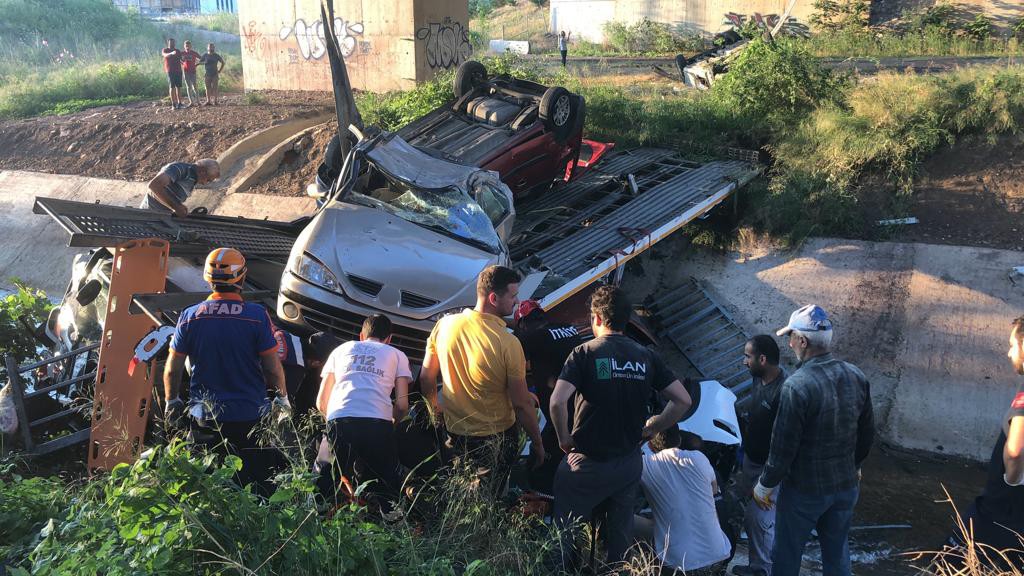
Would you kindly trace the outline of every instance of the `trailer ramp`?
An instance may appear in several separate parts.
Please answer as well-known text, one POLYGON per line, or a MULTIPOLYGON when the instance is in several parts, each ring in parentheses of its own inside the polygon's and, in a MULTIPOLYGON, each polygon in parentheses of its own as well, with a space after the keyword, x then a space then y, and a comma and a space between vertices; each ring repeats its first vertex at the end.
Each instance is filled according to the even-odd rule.
POLYGON ((734 392, 738 398, 748 391, 752 383, 749 372, 743 364, 743 349, 749 337, 733 320, 729 314, 695 279, 692 278, 681 286, 658 297, 644 306, 652 315, 660 337, 673 343, 699 372, 704 379, 717 381, 734 392))
POLYGON ((510 244, 511 258, 525 273, 542 272, 547 274, 534 296, 545 309, 551 308, 617 268, 718 205, 739 188, 757 176, 761 168, 746 160, 728 160, 699 164, 682 158, 674 151, 656 148, 642 148, 611 155, 582 178, 537 200, 520 206, 510 244))

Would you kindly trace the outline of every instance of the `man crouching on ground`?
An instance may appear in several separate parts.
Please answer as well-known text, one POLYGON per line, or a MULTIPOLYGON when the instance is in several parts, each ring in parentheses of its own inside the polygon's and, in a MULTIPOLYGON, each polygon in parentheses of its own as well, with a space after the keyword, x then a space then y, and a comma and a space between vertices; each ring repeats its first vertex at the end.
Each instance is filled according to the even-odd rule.
POLYGON ((200 160, 194 164, 179 162, 170 163, 162 167, 160 171, 148 184, 148 193, 141 203, 140 208, 163 212, 173 212, 175 216, 184 217, 188 216, 188 209, 184 203, 192 193, 195 186, 209 183, 220 177, 220 165, 215 159, 206 158, 200 160))

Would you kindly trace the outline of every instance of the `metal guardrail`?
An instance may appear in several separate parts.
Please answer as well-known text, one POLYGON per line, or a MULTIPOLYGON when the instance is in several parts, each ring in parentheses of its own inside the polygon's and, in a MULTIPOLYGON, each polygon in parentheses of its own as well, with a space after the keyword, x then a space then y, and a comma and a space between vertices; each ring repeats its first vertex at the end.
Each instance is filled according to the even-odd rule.
POLYGON ((97 378, 95 370, 26 391, 25 381, 22 375, 26 373, 53 365, 64 364, 61 374, 67 373, 70 367, 70 363, 80 355, 99 348, 100 343, 94 343, 51 358, 28 364, 19 366, 14 357, 9 355, 4 358, 18 421, 19 434, 25 454, 36 456, 50 453, 72 445, 88 441, 91 431, 89 426, 79 429, 69 425, 64 434, 50 440, 37 440, 33 430, 43 425, 61 421, 81 412, 80 407, 70 407, 30 420, 26 407, 26 402, 55 393, 69 391, 71 386, 97 378))

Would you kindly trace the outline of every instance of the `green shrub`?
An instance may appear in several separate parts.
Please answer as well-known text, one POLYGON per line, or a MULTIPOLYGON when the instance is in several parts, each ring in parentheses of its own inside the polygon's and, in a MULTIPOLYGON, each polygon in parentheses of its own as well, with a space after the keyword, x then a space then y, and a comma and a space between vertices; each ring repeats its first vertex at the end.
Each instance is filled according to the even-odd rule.
POLYGON ((866 0, 814 0, 813 5, 815 11, 809 21, 819 30, 829 32, 863 29, 867 27, 870 10, 870 2, 866 0))
POLYGON ((26 328, 22 321, 33 328, 46 320, 49 310, 53 307, 43 291, 29 287, 17 279, 13 279, 16 291, 0 298, 0 380, 6 380, 6 367, 2 360, 11 354, 19 364, 36 357, 38 343, 26 328))
POLYGON ((14 559, 27 555, 40 530, 50 519, 63 517, 67 503, 67 488, 58 478, 33 477, 27 478, 4 471, 0 475, 0 559, 14 559))
POLYGON ((627 24, 615 21, 606 22, 603 26, 606 42, 614 51, 630 54, 664 54, 677 52, 683 40, 676 35, 668 24, 657 22, 645 18, 633 24, 627 24))
POLYGON ((988 39, 992 34, 992 22, 990 18, 983 13, 979 13, 973 20, 965 25, 964 28, 968 36, 976 42, 982 42, 988 39))
POLYGON ((232 477, 241 464, 237 457, 230 457, 222 464, 211 456, 194 455, 182 442, 173 442, 131 465, 119 464, 109 474, 90 483, 78 494, 66 518, 46 530, 41 544, 31 553, 32 573, 42 575, 74 574, 85 575, 150 573, 190 575, 198 573, 335 574, 361 574, 378 572, 392 545, 387 536, 373 525, 357 521, 350 511, 342 510, 331 519, 320 519, 309 498, 315 489, 311 474, 297 472, 281 477, 278 491, 266 502, 233 484, 232 477))
POLYGON ((715 96, 737 111, 762 119, 774 130, 790 124, 822 103, 839 103, 843 98, 844 82, 822 67, 803 42, 785 39, 779 39, 771 43, 760 40, 753 40, 731 65, 730 72, 717 80, 713 87, 715 96))

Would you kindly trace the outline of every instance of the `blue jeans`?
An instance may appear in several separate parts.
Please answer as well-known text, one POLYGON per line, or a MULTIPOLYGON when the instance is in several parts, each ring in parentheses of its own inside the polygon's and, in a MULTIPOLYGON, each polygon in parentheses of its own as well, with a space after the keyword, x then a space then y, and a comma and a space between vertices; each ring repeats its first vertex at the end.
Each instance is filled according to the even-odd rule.
POLYGON ((773 552, 773 576, 799 576, 803 551, 812 529, 816 528, 822 552, 823 576, 851 576, 851 569, 848 536, 854 510, 859 494, 859 486, 842 492, 823 495, 805 494, 783 484, 779 492, 775 525, 775 536, 773 552))

